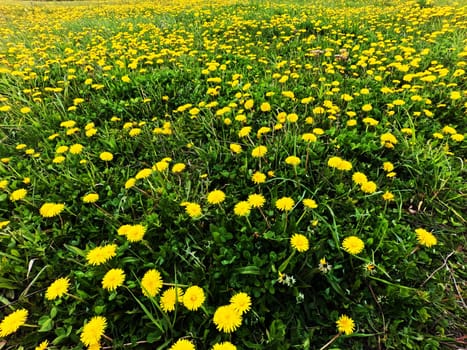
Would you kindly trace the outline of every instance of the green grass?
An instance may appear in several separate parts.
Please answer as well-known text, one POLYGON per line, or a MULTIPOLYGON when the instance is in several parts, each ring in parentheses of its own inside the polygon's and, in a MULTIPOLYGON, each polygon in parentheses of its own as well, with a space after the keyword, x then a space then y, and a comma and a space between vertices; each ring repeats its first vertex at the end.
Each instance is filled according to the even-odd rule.
POLYGON ((96 334, 103 349, 186 349, 174 343, 183 338, 199 349, 229 349, 225 340, 242 349, 453 349, 465 346, 465 190, 466 36, 465 3, 398 1, 326 1, 218 1, 212 4, 201 1, 133 2, 128 1, 14 2, 0 4, 0 301, 0 343, 6 349, 33 349, 46 340, 50 349, 86 349, 90 332, 86 326, 95 315, 105 317, 106 328, 96 334), (251 297, 251 308, 242 315, 240 324, 224 333, 217 317, 239 292, 251 297), (181 297, 169 312, 163 294, 176 285, 184 291, 191 286, 201 287, 205 298, 201 306, 189 309, 190 301, 181 297), (152 297, 143 276, 153 268, 160 273, 163 283, 152 297), (101 264, 92 264, 89 255, 96 247, 115 245, 115 253, 105 253, 101 264), (70 285, 56 298, 49 299, 52 282, 66 277, 70 285), (113 291, 104 275, 121 268, 126 276, 113 291), (64 203, 64 210, 48 217, 41 209, 45 203, 64 203), (335 324, 344 314, 352 319, 356 327, 347 327, 347 334, 335 324), (27 321, 12 322, 7 316, 27 309, 27 321), (291 207, 281 211, 278 199, 292 198, 291 207), (221 189, 226 199, 216 204, 211 193, 221 189), (254 208, 251 194, 261 194, 265 202, 254 208), (294 167, 285 159, 294 155, 301 161, 294 167), (99 195, 95 203, 85 201, 86 194, 99 195), (102 152, 111 152, 113 160, 101 160, 102 152), (258 146, 266 147, 266 154, 257 157, 258 146), (145 230, 129 229, 125 225, 142 225, 145 230), (239 207, 249 200, 249 206, 243 214, 239 207), (309 245, 295 244, 300 237, 309 245))

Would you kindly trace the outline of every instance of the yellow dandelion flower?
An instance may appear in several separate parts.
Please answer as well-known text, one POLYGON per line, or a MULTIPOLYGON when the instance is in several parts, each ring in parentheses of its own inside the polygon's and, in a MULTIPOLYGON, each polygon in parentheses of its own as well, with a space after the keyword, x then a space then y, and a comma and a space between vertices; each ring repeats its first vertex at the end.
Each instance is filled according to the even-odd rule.
POLYGON ((371 111, 373 109, 371 104, 366 104, 364 105, 363 105, 361 109, 363 110, 361 111, 367 112, 371 111))
POLYGON ((62 212, 65 207, 65 205, 60 203, 46 203, 41 206, 41 207, 39 211, 41 216, 47 218, 53 217, 58 215, 62 212))
POLYGON ((140 224, 135 224, 137 225, 131 225, 128 229, 125 235, 126 235, 127 240, 131 242, 137 242, 142 240, 144 235, 146 231, 146 227, 140 224))
POLYGON ((454 128, 450 126, 445 126, 442 128, 442 132, 445 134, 450 134, 452 135, 457 133, 455 128, 454 128))
POLYGON ((250 214, 251 206, 249 202, 247 201, 239 201, 234 207, 234 214, 238 216, 247 216, 250 214))
POLYGON ((336 325, 339 333, 344 333, 347 335, 349 335, 353 333, 355 328, 355 324, 352 318, 349 317, 345 315, 341 315, 337 321, 336 320, 336 325))
POLYGON ((208 203, 211 204, 219 204, 221 203, 225 200, 225 196, 226 197, 224 192, 220 190, 215 190, 208 193, 207 198, 208 203))
POLYGON ((70 146, 69 151, 70 153, 75 154, 80 154, 84 148, 84 146, 80 144, 74 144, 70 146))
POLYGON ((47 288, 47 290, 45 296, 45 298, 49 300, 53 300, 62 296, 68 292, 68 290, 70 283, 68 278, 60 278, 56 280, 47 288))
POLYGON ((242 146, 238 144, 230 144, 229 149, 230 147, 230 149, 233 153, 237 154, 242 152, 242 146))
POLYGON ((147 168, 140 170, 135 176, 135 178, 139 180, 139 179, 143 179, 147 178, 152 175, 153 170, 149 168, 147 168))
POLYGON ((253 108, 254 104, 254 100, 252 99, 248 99, 244 104, 244 108, 247 110, 249 110, 253 108))
POLYGON ((37 346, 36 346, 34 350, 46 350, 49 344, 50 343, 46 340, 42 342, 37 346))
POLYGON ((352 175, 352 179, 355 184, 361 185, 364 183, 368 182, 368 180, 365 174, 361 172, 356 172, 352 175))
POLYGON ((5 189, 8 185, 8 180, 0 180, 0 188, 1 190, 5 189))
POLYGON ((72 120, 68 120, 68 121, 61 122, 60 125, 62 127, 67 128, 71 128, 75 126, 76 124, 76 122, 72 120))
POLYGON ((292 198, 288 197, 283 197, 279 199, 278 199, 275 204, 276 208, 280 210, 281 211, 288 211, 292 210, 292 209, 295 204, 294 200, 292 198))
POLYGON ((13 191, 10 195, 9 199, 13 202, 21 200, 25 198, 27 194, 27 190, 25 189, 20 189, 13 191))
POLYGON ((259 194, 252 194, 248 196, 248 200, 247 201, 250 205, 251 207, 256 208, 261 208, 264 204, 266 200, 265 199, 263 195, 259 194))
POLYGON ((301 161, 299 157, 293 156, 289 156, 285 159, 285 163, 289 165, 295 166, 299 165, 301 161))
POLYGON ((217 308, 215 312, 213 317, 213 321, 216 326, 218 330, 226 333, 230 333, 234 331, 241 326, 242 320, 241 313, 235 309, 233 305, 225 305, 217 308))
POLYGON ((0 337, 5 337, 17 331, 19 327, 25 324, 28 314, 28 310, 24 309, 18 309, 7 316, 1 321, 0 326, 0 337))
POLYGON ((126 188, 124 189, 129 189, 135 186, 136 182, 136 178, 132 178, 128 179, 125 183, 124 187, 126 188))
POLYGON ((386 201, 393 201, 395 197, 391 192, 387 191, 382 195, 382 198, 386 201))
POLYGON ((190 340, 186 339, 180 339, 170 347, 169 350, 195 350, 195 346, 194 345, 190 340))
POLYGON ((104 275, 104 276, 102 280, 102 287, 107 290, 109 291, 113 291, 124 283, 125 279, 125 274, 123 270, 119 268, 115 268, 110 270, 104 275))
POLYGON ((251 155, 256 158, 259 158, 264 156, 267 152, 267 147, 265 146, 259 146, 255 148, 252 151, 251 155))
POLYGON ((237 311, 241 314, 242 314, 250 310, 252 302, 251 303, 251 298, 247 293, 241 292, 232 296, 230 300, 230 305, 237 311))
POLYGON ((380 136, 381 145, 387 148, 394 148, 394 145, 398 143, 398 141, 394 135, 390 133, 385 133, 380 136))
POLYGON ((56 149, 55 153, 58 154, 62 154, 68 151, 70 147, 63 145, 61 146, 60 146, 56 149))
POLYGON ((129 132, 129 136, 132 137, 133 137, 137 136, 141 134, 142 130, 141 128, 132 128, 129 132))
POLYGON ((86 137, 90 137, 94 136, 97 132, 97 129, 96 128, 92 128, 85 131, 85 133, 86 137))
POLYGON ((163 292, 160 299, 160 305, 163 311, 165 312, 174 311, 176 306, 177 302, 181 302, 183 297, 183 292, 181 288, 175 287, 171 287, 163 292))
POLYGON ((252 128, 250 126, 246 126, 241 129, 240 130, 238 133, 238 137, 243 138, 249 135, 251 131, 252 128))
POLYGON ((200 205, 196 203, 187 203, 186 207, 185 205, 185 210, 188 215, 192 218, 196 218, 201 216, 202 214, 202 209, 200 205))
POLYGON ((309 241, 307 237, 301 234, 294 234, 290 239, 291 246, 295 249, 300 252, 306 252, 309 248, 309 241))
POLYGON ((228 341, 224 341, 226 342, 218 343, 214 344, 211 350, 235 350, 238 348, 230 342, 228 341))
POLYGON ((261 138, 262 135, 265 134, 269 133, 271 130, 271 128, 267 127, 261 127, 257 132, 257 138, 261 138))
POLYGON ((328 166, 334 168, 338 168, 342 162, 343 161, 342 158, 335 156, 334 156, 330 158, 327 163, 328 166))
POLYGON ((11 221, 0 221, 0 229, 2 229, 7 226, 10 222, 11 221))
POLYGON ((107 325, 107 321, 105 317, 101 316, 94 316, 91 320, 84 325, 80 338, 81 341, 84 345, 89 346, 94 345, 99 343, 100 339, 103 335, 107 325))
POLYGON ((143 294, 146 296, 151 297, 155 297, 158 293, 162 287, 163 283, 160 272, 155 269, 151 269, 145 273, 141 281, 141 285, 143 294))
POLYGON ((367 117, 362 119, 363 123, 371 126, 375 126, 379 124, 379 121, 375 119, 370 117, 367 117))
POLYGON ((437 240, 435 236, 430 232, 429 232, 422 228, 418 228, 416 229, 415 230, 416 234, 418 243, 424 246, 429 247, 433 246, 437 244, 437 240))
POLYGON ((101 160, 106 161, 111 161, 113 158, 113 154, 109 152, 102 152, 99 157, 101 160))
POLYGON ((59 164, 65 161, 65 157, 63 156, 56 156, 58 157, 54 157, 52 161, 55 164, 59 164))
POLYGON ((99 265, 104 263, 112 258, 116 256, 117 245, 115 244, 110 244, 100 247, 98 247, 94 248, 87 253, 86 258, 88 264, 93 265, 99 265))
POLYGON ((393 163, 389 162, 384 162, 383 165, 383 170, 387 172, 390 172, 394 170, 394 166, 393 163))
POLYGON ((266 180, 266 175, 264 173, 257 171, 252 175, 252 181, 256 184, 260 184, 265 182, 266 180))
POLYGON ((462 142, 464 139, 464 135, 462 134, 456 134, 458 133, 451 135, 450 138, 454 141, 458 142, 462 142))
POLYGON ((341 161, 337 166, 336 168, 339 170, 344 171, 350 171, 352 169, 352 165, 351 162, 345 160, 341 160, 341 161))
POLYGON ((356 255, 363 251, 364 247, 364 242, 359 238, 355 236, 351 236, 347 237, 343 240, 342 245, 343 248, 347 253, 356 255))
POLYGON ((290 123, 296 123, 298 120, 298 115, 294 113, 292 113, 287 115, 286 120, 290 123))
POLYGON ((263 102, 260 107, 261 111, 263 112, 267 112, 271 111, 271 105, 267 102, 263 102))
POLYGON ((94 343, 96 344, 92 344, 88 346, 87 350, 101 350, 101 345, 98 343, 94 343))
POLYGON ((177 163, 173 165, 172 170, 173 173, 179 173, 183 171, 184 169, 185 171, 186 165, 183 163, 177 163))
POLYGON ((153 166, 153 170, 160 172, 163 172, 168 169, 169 165, 169 162, 166 160, 162 160, 158 162, 153 166))
POLYGON ((86 203, 95 203, 99 199, 99 195, 96 193, 90 193, 82 197, 83 202, 86 203))
POLYGON ((377 188, 377 184, 372 181, 367 181, 361 185, 361 190, 366 193, 370 194, 375 192, 377 188))
POLYGON ((312 143, 317 141, 317 138, 315 134, 311 133, 304 133, 302 136, 302 140, 304 140, 306 142, 312 143))
POLYGON ((295 96, 293 91, 282 91, 281 94, 283 96, 289 98, 293 100, 295 99, 295 96))
POLYGON ((193 311, 197 310, 203 304, 205 299, 205 295, 203 289, 198 286, 192 286, 188 288, 187 288, 183 296, 182 302, 185 307, 190 310, 193 311))
POLYGON ((315 200, 308 198, 304 199, 303 200, 303 204, 305 208, 312 209, 316 209, 318 206, 315 200))

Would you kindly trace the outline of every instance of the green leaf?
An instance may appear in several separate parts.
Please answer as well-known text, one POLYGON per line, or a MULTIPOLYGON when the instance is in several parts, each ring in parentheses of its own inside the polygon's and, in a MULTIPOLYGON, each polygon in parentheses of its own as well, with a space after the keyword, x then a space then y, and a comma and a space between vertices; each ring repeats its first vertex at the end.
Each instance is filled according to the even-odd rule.
POLYGON ((40 327, 38 331, 39 332, 47 332, 51 330, 53 328, 54 324, 53 319, 48 316, 43 316, 39 319, 38 323, 40 327))

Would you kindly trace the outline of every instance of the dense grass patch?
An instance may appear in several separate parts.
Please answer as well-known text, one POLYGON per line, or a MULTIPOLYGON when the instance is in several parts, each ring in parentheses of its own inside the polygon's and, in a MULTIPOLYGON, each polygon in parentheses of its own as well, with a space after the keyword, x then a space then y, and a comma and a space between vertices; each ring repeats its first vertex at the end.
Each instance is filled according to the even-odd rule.
POLYGON ((234 349, 431 349, 465 347, 465 176, 466 56, 466 5, 437 2, 391 1, 220 1, 110 2, 90 1, 62 4, 13 2, 0 6, 0 322, 0 347, 8 349, 234 349))

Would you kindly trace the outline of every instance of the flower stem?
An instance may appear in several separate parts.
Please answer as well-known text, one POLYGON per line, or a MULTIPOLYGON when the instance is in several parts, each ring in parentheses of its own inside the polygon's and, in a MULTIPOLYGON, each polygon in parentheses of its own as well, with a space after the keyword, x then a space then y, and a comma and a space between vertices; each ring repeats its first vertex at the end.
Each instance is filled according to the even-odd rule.
POLYGON ((322 350, 323 350, 329 347, 341 334, 342 333, 339 333, 337 334, 324 345, 319 349, 322 350))

